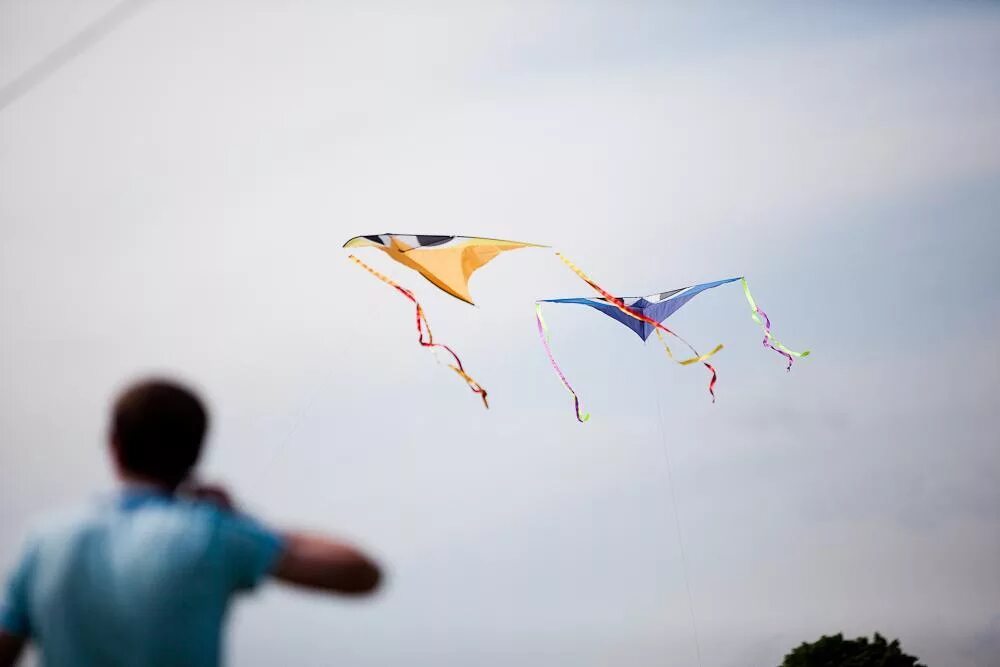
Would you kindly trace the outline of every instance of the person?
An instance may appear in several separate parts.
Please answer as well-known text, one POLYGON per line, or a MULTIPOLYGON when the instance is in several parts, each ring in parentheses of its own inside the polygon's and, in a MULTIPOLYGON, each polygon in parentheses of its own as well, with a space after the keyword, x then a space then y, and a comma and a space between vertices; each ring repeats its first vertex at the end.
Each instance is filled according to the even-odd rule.
POLYGON ((352 546, 318 535, 293 531, 276 531, 235 510, 222 488, 200 487, 190 483, 209 421, 203 403, 188 389, 172 381, 152 378, 129 387, 115 402, 109 432, 110 454, 123 489, 117 495, 49 524, 32 538, 9 579, 0 604, 0 666, 13 666, 29 642, 36 644, 43 666, 105 667, 214 666, 223 662, 222 634, 226 612, 234 597, 270 577, 294 586, 355 596, 373 593, 380 581, 380 570, 373 560, 352 546))

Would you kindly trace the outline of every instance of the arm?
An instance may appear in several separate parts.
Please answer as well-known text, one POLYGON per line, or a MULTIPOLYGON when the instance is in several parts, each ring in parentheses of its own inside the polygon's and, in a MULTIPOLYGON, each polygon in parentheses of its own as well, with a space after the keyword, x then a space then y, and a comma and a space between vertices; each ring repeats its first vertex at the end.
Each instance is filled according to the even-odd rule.
POLYGON ((24 553, 16 567, 9 577, 5 588, 0 591, 0 667, 13 667, 21 656, 32 634, 31 623, 28 612, 30 583, 34 576, 37 548, 36 544, 29 541, 24 553))
POLYGON ((27 642, 26 638, 8 632, 4 630, 0 629, 0 667, 13 667, 17 662, 27 642))
POLYGON ((381 577, 380 569, 369 557, 351 546, 319 536, 297 532, 283 533, 284 547, 272 571, 272 575, 285 583, 323 591, 354 595, 370 594, 378 587, 381 577))
POLYGON ((185 495, 217 506, 222 512, 221 533, 229 570, 233 576, 234 590, 246 590, 254 587, 267 574, 285 583, 316 590, 351 595, 371 594, 378 586, 381 578, 380 568, 370 558, 354 547, 318 535, 295 531, 276 533, 251 518, 234 513, 234 505, 229 495, 222 487, 201 485, 192 483, 185 490, 185 495))

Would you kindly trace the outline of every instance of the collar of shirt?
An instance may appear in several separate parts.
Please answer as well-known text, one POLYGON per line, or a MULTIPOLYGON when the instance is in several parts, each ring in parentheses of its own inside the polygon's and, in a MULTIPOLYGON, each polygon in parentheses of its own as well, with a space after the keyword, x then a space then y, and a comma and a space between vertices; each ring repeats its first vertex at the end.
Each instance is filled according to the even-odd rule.
POLYGON ((167 490, 151 484, 146 484, 133 482, 129 482, 124 484, 119 494, 119 505, 126 510, 133 509, 151 502, 157 502, 166 503, 173 502, 175 498, 174 494, 167 490))

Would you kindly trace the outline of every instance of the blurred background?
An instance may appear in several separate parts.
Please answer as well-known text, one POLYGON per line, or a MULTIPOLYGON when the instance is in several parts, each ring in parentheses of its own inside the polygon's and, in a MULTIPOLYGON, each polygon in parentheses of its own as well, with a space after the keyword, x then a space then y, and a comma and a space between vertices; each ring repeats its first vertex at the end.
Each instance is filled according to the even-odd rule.
POLYGON ((148 373, 169 373, 201 388, 214 414, 204 478, 227 483, 245 507, 269 522, 333 531, 371 548, 391 571, 386 590, 368 602, 338 602, 270 586, 236 608, 227 648, 234 665, 696 665, 732 667, 776 665, 793 646, 824 633, 888 634, 930 666, 994 667, 1000 663, 1000 336, 1000 224, 1000 5, 985 2, 833 3, 367 2, 0 0, 0 567, 10 568, 32 524, 49 512, 113 489, 103 443, 108 402, 125 382, 148 373), (706 292, 669 320, 672 327, 704 350, 720 342, 718 403, 709 402, 704 370, 668 364, 655 341, 645 347, 628 329, 588 308, 552 306, 547 312, 555 354, 594 416, 580 425, 536 338, 532 300, 589 293, 547 249, 507 253, 474 276, 475 308, 456 301, 373 249, 358 255, 419 293, 437 338, 453 346, 493 399, 490 411, 415 341, 410 303, 344 259, 346 238, 383 232, 480 235, 552 244, 614 292, 639 295, 734 275, 746 275, 781 341, 814 352, 786 375, 781 358, 765 349, 737 284, 706 292))

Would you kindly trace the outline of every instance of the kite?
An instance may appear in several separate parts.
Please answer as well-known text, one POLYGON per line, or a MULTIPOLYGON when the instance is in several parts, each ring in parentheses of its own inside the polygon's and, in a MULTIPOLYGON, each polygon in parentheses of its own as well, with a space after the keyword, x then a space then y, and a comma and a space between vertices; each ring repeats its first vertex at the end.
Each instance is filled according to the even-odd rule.
POLYGON ((645 342, 654 332, 663 344, 669 358, 684 366, 701 363, 712 373, 708 388, 714 403, 715 397, 714 389, 717 379, 717 372, 707 360, 724 348, 721 344, 705 354, 701 354, 689 343, 662 323, 701 292, 733 282, 741 281, 745 296, 751 308, 753 318, 762 328, 764 333, 763 344, 788 359, 786 370, 790 370, 794 359, 808 356, 810 351, 796 352, 786 347, 773 337, 769 317, 757 304, 744 277, 734 277, 666 291, 639 297, 615 297, 594 282, 575 265, 561 254, 557 253, 563 262, 599 294, 597 298, 583 297, 536 300, 536 319, 539 335, 549 360, 562 384, 573 396, 577 420, 581 422, 587 421, 591 415, 583 411, 577 394, 556 362, 551 350, 549 330, 542 315, 542 303, 575 304, 589 306, 624 324, 645 342), (662 334, 668 334, 678 339, 694 353, 693 357, 680 360, 675 358, 662 334))
MULTIPOLYGON (((528 247, 545 247, 533 244, 495 239, 457 236, 387 234, 356 236, 344 244, 344 248, 375 247, 384 252, 396 261, 418 272, 434 285, 452 296, 474 306, 467 282, 475 271, 488 263, 502 252, 528 247)), ((457 354, 448 346, 434 342, 424 310, 412 292, 366 264, 352 254, 349 258, 378 279, 395 289, 415 305, 418 342, 424 348, 445 350, 454 360, 446 365, 462 378, 473 392, 480 396, 484 405, 488 410, 487 392, 469 376, 457 354)))
POLYGON ((385 234, 354 237, 345 243, 344 248, 374 247, 386 253, 394 260, 416 271, 433 284, 450 295, 474 306, 469 290, 468 281, 474 272, 488 263, 502 252, 528 247, 540 248, 545 246, 521 242, 486 238, 454 236, 385 234))

